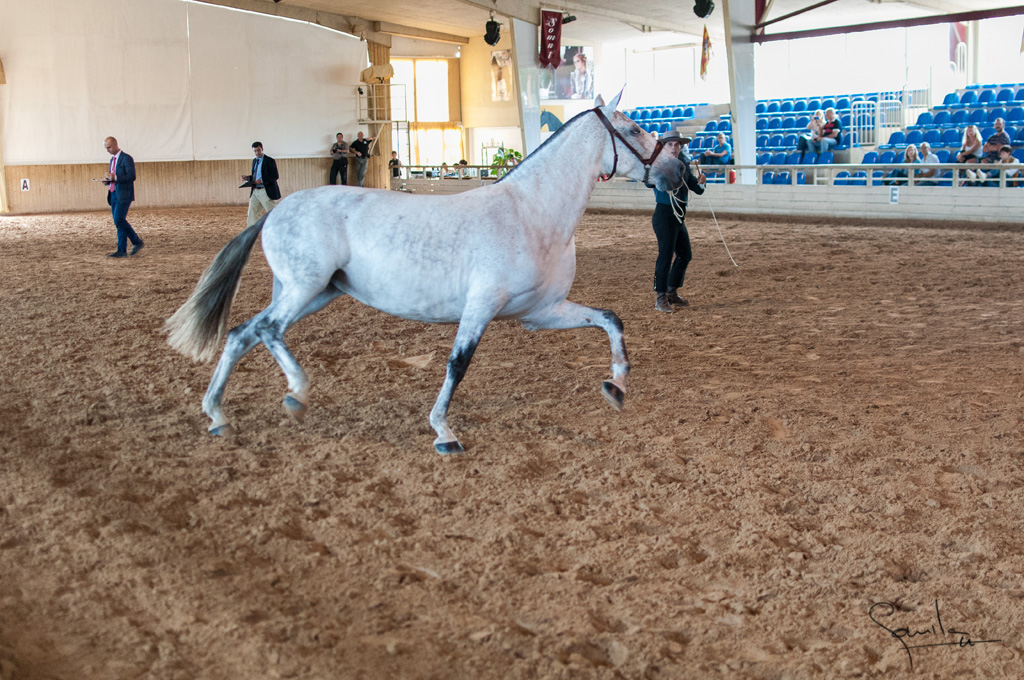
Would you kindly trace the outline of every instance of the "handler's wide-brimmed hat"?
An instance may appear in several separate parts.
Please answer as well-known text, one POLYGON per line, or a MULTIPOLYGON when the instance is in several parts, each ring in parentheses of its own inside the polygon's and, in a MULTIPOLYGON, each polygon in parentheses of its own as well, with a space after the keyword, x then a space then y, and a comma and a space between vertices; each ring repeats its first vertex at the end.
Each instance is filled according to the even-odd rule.
POLYGON ((658 137, 663 144, 670 142, 678 142, 682 145, 687 145, 692 141, 692 137, 681 135, 677 130, 672 130, 658 137))

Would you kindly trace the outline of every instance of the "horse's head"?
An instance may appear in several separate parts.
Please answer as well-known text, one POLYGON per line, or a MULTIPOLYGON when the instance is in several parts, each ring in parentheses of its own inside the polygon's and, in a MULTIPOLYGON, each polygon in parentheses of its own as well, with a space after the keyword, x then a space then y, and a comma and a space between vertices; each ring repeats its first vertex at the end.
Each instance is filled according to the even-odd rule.
POLYGON ((594 109, 609 133, 601 168, 609 169, 608 176, 621 176, 655 185, 661 191, 673 191, 683 184, 682 162, 664 150, 659 142, 627 116, 616 110, 622 91, 607 105, 599 94, 595 100, 594 109))

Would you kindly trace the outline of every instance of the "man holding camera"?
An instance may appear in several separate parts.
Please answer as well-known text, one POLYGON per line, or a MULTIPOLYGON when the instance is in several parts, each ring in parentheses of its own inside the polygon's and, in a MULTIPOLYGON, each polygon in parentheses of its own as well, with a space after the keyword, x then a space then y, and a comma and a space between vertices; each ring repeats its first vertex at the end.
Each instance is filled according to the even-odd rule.
POLYGON ((281 194, 278 184, 279 175, 275 160, 264 154, 262 142, 257 141, 252 144, 255 157, 253 163, 251 175, 243 176, 243 180, 252 183, 251 189, 247 220, 247 226, 251 226, 265 213, 271 210, 281 198, 281 194))

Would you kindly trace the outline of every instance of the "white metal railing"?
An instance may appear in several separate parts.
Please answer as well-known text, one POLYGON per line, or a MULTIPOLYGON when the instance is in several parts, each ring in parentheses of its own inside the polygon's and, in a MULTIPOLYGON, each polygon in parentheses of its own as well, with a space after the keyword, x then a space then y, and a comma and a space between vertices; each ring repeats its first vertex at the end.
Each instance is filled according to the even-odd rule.
POLYGON ((705 165, 703 169, 710 183, 725 183, 730 176, 728 170, 756 170, 757 184, 763 184, 764 173, 779 173, 788 172, 789 176, 783 185, 811 186, 816 185, 834 185, 839 173, 846 171, 851 175, 845 178, 845 185, 863 186, 925 186, 957 189, 982 185, 1012 189, 1024 188, 1024 163, 1006 164, 976 164, 944 163, 934 164, 873 163, 869 164, 837 164, 815 165, 791 164, 744 166, 724 166, 725 170, 713 169, 705 165), (967 170, 982 171, 991 176, 973 180, 965 174, 967 170), (920 170, 937 170, 940 175, 930 178, 916 176, 920 170), (894 169, 908 170, 908 177, 888 177, 894 169), (854 172, 866 172, 865 177, 853 177, 854 172), (1007 177, 1007 171, 1015 171, 1019 173, 1014 177, 1007 177), (953 177, 941 177, 948 170, 953 171, 953 177), (799 173, 804 173, 804 182, 799 182, 799 173))

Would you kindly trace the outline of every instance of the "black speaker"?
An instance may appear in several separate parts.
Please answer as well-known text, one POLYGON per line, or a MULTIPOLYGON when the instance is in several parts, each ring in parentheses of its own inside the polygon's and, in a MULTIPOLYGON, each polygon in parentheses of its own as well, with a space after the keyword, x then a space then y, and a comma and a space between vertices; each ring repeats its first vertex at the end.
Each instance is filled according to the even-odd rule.
POLYGON ((705 18, 712 14, 715 7, 713 0, 696 0, 694 7, 694 12, 697 17, 701 18, 705 18))
POLYGON ((484 39, 487 44, 493 46, 497 44, 500 40, 500 24, 492 19, 487 22, 485 28, 486 30, 484 39))

